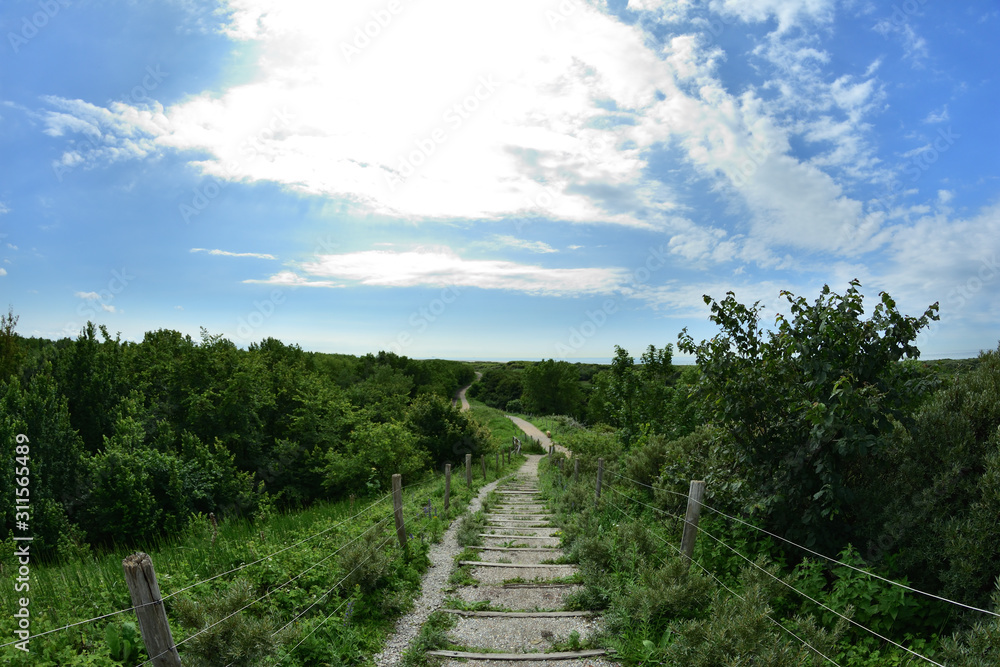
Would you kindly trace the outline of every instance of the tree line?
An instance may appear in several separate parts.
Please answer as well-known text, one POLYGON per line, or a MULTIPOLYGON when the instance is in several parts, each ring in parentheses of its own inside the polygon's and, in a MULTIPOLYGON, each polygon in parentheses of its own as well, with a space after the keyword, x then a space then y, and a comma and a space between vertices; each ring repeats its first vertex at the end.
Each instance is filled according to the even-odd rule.
MULTIPOLYGON (((134 543, 166 531, 180 530, 197 513, 248 516, 279 509, 305 506, 319 499, 384 492, 393 473, 414 477, 446 462, 458 463, 467 451, 484 451, 491 446, 487 429, 450 405, 453 391, 475 378, 471 366, 462 362, 410 359, 387 351, 361 356, 315 353, 269 338, 242 350, 223 337, 202 330, 200 341, 168 329, 147 332, 140 343, 126 342, 89 322, 76 339, 50 340, 20 337, 14 330, 18 318, 11 312, 0 321, 0 446, 3 460, 13 465, 15 435, 25 433, 31 441, 32 529, 38 551, 51 557, 70 556, 97 544, 134 543)), ((0 507, 5 538, 14 527, 13 504, 0 507)), ((12 496, 12 476, 0 475, 0 495, 12 496)))

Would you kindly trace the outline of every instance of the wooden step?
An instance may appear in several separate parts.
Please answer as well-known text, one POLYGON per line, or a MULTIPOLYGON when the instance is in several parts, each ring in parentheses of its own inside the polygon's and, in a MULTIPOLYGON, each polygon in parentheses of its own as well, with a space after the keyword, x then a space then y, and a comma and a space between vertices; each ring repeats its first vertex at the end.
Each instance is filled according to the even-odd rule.
POLYGON ((527 539, 559 539, 559 536, 547 535, 539 535, 495 534, 489 533, 487 534, 477 534, 481 537, 502 538, 508 538, 507 541, 517 541, 527 539))
POLYGON ((477 546, 468 548, 478 550, 501 551, 515 551, 538 552, 545 552, 549 553, 558 552, 562 553, 558 548, 552 547, 509 547, 487 546, 477 546))
POLYGON ((477 567, 496 567, 519 568, 551 568, 566 569, 568 568, 575 569, 578 567, 573 564, 524 564, 506 563, 479 561, 460 561, 458 565, 467 565, 477 567))
POLYGON ((440 609, 441 612, 458 615, 472 617, 520 618, 549 618, 572 617, 589 617, 595 614, 590 611, 570 611, 548 612, 516 612, 494 611, 474 611, 447 609, 440 609))
POLYGON ((445 651, 441 650, 427 651, 427 655, 475 660, 525 661, 541 661, 564 660, 602 656, 608 653, 602 649, 570 652, 543 653, 476 653, 460 651, 445 651))

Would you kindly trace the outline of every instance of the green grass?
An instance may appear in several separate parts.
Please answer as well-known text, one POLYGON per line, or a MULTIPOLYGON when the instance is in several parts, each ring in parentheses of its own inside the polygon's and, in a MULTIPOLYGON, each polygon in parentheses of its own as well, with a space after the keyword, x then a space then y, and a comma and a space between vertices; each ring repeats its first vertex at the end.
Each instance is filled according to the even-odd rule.
MULTIPOLYGON (((398 548, 389 498, 361 516, 350 519, 377 498, 357 499, 353 512, 349 500, 319 503, 305 510, 275 514, 264 520, 224 520, 216 533, 205 516, 194 516, 184 533, 149 542, 140 549, 151 556, 175 641, 180 643, 222 611, 222 601, 252 601, 271 591, 269 595, 235 617, 253 631, 269 633, 285 625, 313 603, 318 603, 280 635, 287 650, 315 630, 282 664, 291 666, 358 661, 375 652, 417 594, 430 543, 439 539, 452 519, 461 515, 484 482, 479 472, 467 488, 463 476, 453 476, 449 511, 443 511, 444 480, 441 475, 403 489, 404 515, 410 537, 406 554, 398 548), (261 559, 258 563, 182 592, 187 587, 261 559), (339 588, 334 585, 357 567, 354 577, 339 588), (320 533, 324 534, 285 551, 281 549, 320 533), (366 535, 349 546, 344 546, 367 531, 366 535)), ((33 635, 132 606, 120 563, 135 549, 116 548, 58 565, 32 564, 30 586, 31 631, 33 635)), ((108 646, 107 627, 136 621, 132 611, 32 639, 29 655, 10 647, 0 649, 0 662, 12 665, 117 665, 108 646)), ((5 561, 4 575, 0 581, 0 633, 13 641, 15 602, 26 593, 13 591, 14 579, 5 561)), ((226 621, 216 629, 216 643, 246 635, 246 631, 226 621)), ((185 665, 199 663, 191 649, 202 637, 179 647, 185 665)), ((274 665, 286 649, 280 648, 253 664, 274 665)), ((500 473, 509 475, 521 462, 515 460, 500 473)), ((140 647, 138 663, 148 657, 140 647)), ((490 469, 487 482, 497 478, 490 469)))

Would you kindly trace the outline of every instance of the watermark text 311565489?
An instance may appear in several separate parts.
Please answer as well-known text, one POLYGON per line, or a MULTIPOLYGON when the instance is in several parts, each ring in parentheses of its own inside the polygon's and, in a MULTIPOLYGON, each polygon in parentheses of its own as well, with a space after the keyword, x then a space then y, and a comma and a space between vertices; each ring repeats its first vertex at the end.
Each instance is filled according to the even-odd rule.
POLYGON ((27 595, 30 590, 30 543, 32 539, 30 532, 30 446, 28 437, 24 434, 17 434, 15 440, 14 474, 15 490, 15 523, 16 531, 13 537, 16 545, 14 555, 17 560, 14 591, 26 595, 18 599, 14 616, 16 623, 14 634, 18 640, 14 645, 19 650, 29 653, 30 629, 30 614, 29 609, 30 599, 27 595))

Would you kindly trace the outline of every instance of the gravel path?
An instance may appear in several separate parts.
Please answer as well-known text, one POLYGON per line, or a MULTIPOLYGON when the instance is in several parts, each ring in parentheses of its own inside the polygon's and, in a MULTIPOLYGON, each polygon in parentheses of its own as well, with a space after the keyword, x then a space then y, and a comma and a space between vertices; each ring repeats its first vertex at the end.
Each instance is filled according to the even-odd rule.
MULTIPOLYGON (((461 519, 456 519, 445 533, 441 542, 431 546, 428 554, 431 564, 422 581, 422 595, 415 603, 415 609, 399 620, 383 651, 374 657, 375 664, 381 667, 399 664, 411 640, 417 636, 421 627, 432 612, 440 608, 446 595, 442 590, 448 583, 455 557, 464 549, 457 544, 456 534, 461 519)), ((471 514, 480 510, 486 495, 496 487, 499 482, 495 481, 481 488, 477 497, 470 502, 467 512, 471 514)))
POLYGON ((555 444, 556 450, 563 453, 568 457, 572 455, 570 451, 561 445, 553 443, 549 437, 543 432, 532 424, 520 418, 509 415, 505 415, 509 419, 523 431, 527 435, 539 441, 544 449, 548 451, 549 446, 555 444))
MULTIPOLYGON (((466 397, 466 391, 470 388, 472 383, 470 383, 458 391, 451 404, 456 407, 461 402, 461 411, 466 411, 470 409, 470 405, 466 397)), ((482 373, 477 371, 476 374, 476 380, 478 380, 482 377, 482 373)))
MULTIPOLYGON (((563 608, 565 597, 580 586, 550 586, 544 582, 573 573, 576 567, 544 567, 538 561, 562 555, 560 548, 517 552, 479 550, 482 561, 510 560, 539 567, 473 566, 469 574, 480 583, 472 586, 459 586, 451 595, 467 601, 489 601, 491 606, 516 610, 559 610, 563 608), (520 585, 501 585, 514 578, 539 583, 520 585)), ((576 631, 584 639, 600 628, 600 619, 585 617, 463 617, 448 634, 451 641, 470 650, 489 650, 520 653, 541 653, 576 631)), ((455 521, 445 534, 442 542, 431 547, 429 555, 432 564, 422 583, 422 594, 415 604, 415 610, 400 619, 384 650, 373 659, 378 667, 398 664, 409 645, 431 613, 441 607, 446 596, 442 590, 447 584, 455 558, 463 549, 457 544, 456 535, 459 521, 455 521)), ((600 657, 561 661, 554 663, 539 660, 498 663, 494 660, 474 660, 469 663, 445 662, 448 667, 471 664, 475 667, 531 667, 535 665, 566 667, 616 667, 615 663, 600 657)), ((506 481, 506 488, 530 488, 532 499, 537 498, 537 468, 542 455, 531 455, 517 474, 517 482, 506 481)), ((499 485, 495 482, 484 487, 469 506, 469 513, 478 511, 486 495, 499 485)), ((543 544, 558 547, 559 536, 525 540, 534 548, 543 544)), ((483 537, 484 545, 525 539, 508 535, 483 537)), ((529 529, 516 531, 545 535, 558 531, 554 528, 529 529)), ((491 526, 486 531, 511 532, 500 526, 491 526)))

